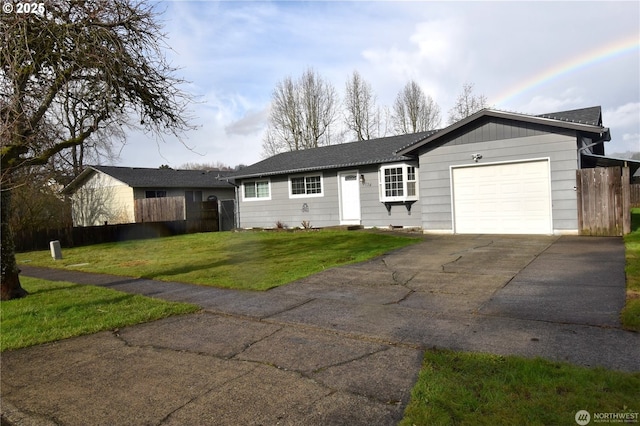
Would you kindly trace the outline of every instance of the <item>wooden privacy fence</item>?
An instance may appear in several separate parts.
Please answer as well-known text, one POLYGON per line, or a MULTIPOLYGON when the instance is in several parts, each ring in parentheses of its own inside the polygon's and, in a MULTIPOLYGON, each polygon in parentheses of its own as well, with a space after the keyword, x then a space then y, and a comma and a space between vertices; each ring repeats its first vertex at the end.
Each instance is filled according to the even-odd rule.
POLYGON ((112 242, 160 237, 201 232, 215 232, 219 230, 218 211, 217 201, 195 202, 187 202, 185 207, 184 197, 165 197, 161 198, 136 200, 135 211, 137 223, 117 224, 96 226, 53 229, 25 230, 14 235, 16 251, 20 252, 34 250, 46 250, 50 241, 58 239, 63 247, 70 247, 112 242))
POLYGON ((597 168, 577 170, 577 184, 579 233, 583 235, 604 236, 623 236, 631 231, 631 214, 630 177, 629 168, 611 167, 609 168, 597 168))
POLYGON ((136 199, 134 208, 135 212, 135 222, 156 222, 180 220, 185 220, 185 197, 175 196, 177 197, 166 197, 154 198, 136 199))
POLYGON ((640 184, 634 184, 630 185, 630 204, 632 208, 640 208, 640 184))

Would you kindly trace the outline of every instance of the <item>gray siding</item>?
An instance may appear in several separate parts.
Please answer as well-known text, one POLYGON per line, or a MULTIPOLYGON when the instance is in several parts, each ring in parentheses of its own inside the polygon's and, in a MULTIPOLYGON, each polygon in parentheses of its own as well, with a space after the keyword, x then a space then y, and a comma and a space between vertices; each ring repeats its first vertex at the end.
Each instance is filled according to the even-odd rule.
MULTIPOLYGON (((542 133, 532 129, 533 135, 515 138, 471 143, 451 142, 420 155, 420 192, 422 207, 422 226, 426 232, 452 232, 452 216, 450 166, 475 164, 470 156, 475 153, 482 153, 481 163, 496 163, 541 158, 550 158, 552 202, 552 216, 554 233, 572 233, 577 231, 577 197, 574 188, 576 183, 575 172, 577 165, 577 143, 575 135, 542 133)), ((453 140, 460 141, 464 139, 460 136, 453 140)))
MULTIPOLYGON (((239 228, 251 228, 255 227, 272 228, 276 227, 276 223, 280 222, 289 227, 301 227, 302 221, 308 221, 314 228, 340 225, 340 213, 338 179, 338 174, 343 170, 331 170, 322 172, 323 180, 323 197, 289 198, 289 176, 274 176, 270 178, 271 186, 271 200, 244 200, 242 196, 242 181, 236 182, 240 185, 239 192, 239 228)), ((358 169, 350 168, 343 171, 356 171, 365 177, 365 183, 359 187, 360 193, 361 224, 366 227, 386 227, 390 226, 419 227, 421 223, 421 213, 420 202, 414 203, 410 215, 404 206, 393 206, 390 215, 379 197, 378 166, 366 166, 358 169)), ((255 179, 246 179, 250 181, 255 179)))
POLYGON ((365 227, 376 227, 383 228, 391 226, 414 227, 421 227, 421 203, 418 201, 412 205, 410 214, 403 205, 393 205, 389 214, 384 204, 380 202, 379 173, 379 167, 375 166, 360 170, 360 174, 364 174, 365 178, 365 184, 360 187, 361 210, 362 216, 362 225, 365 227))
MULTIPOLYGON (((470 128, 462 128, 443 139, 442 143, 449 145, 458 145, 483 142, 512 139, 543 135, 549 133, 549 127, 538 124, 521 122, 512 120, 492 118, 470 128)), ((558 129, 557 133, 573 137, 572 133, 566 130, 558 129)))
POLYGON ((271 200, 262 200, 258 199, 247 201, 243 199, 242 181, 238 182, 240 186, 239 191, 239 228, 246 228, 260 227, 267 228, 275 228, 278 221, 289 227, 301 227, 302 221, 309 221, 312 227, 321 227, 339 224, 337 179, 335 172, 324 172, 323 177, 323 196, 319 197, 289 198, 289 185, 288 176, 274 176, 270 178, 271 200))

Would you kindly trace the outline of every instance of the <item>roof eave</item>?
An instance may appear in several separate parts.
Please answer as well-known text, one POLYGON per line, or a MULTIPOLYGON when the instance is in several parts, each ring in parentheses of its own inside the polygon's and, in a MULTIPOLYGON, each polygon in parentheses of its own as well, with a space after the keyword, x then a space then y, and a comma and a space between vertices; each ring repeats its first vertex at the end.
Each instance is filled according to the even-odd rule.
POLYGON ((412 159, 405 156, 401 156, 406 158, 394 157, 372 161, 366 161, 354 162, 330 165, 326 165, 309 167, 292 169, 288 169, 273 171, 259 172, 241 175, 234 175, 233 179, 239 179, 258 178, 274 176, 312 172, 324 170, 329 170, 342 169, 351 167, 371 165, 380 164, 384 164, 394 162, 409 161, 412 159))
POLYGON ((596 134, 610 138, 609 129, 584 123, 579 123, 515 113, 489 109, 483 109, 447 127, 420 141, 397 152, 398 155, 407 155, 419 148, 431 142, 455 131, 484 116, 516 120, 532 123, 564 128, 579 131, 596 134))

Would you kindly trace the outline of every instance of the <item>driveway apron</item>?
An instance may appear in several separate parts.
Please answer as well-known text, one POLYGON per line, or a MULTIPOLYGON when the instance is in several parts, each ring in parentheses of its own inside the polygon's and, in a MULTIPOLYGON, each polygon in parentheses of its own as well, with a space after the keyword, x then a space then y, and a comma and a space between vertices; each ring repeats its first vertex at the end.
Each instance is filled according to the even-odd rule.
POLYGON ((244 292, 157 281, 23 267, 25 275, 97 285, 158 298, 195 303, 203 308, 202 312, 2 353, 2 418, 16 424, 110 425, 115 424, 180 425, 184 424, 379 425, 395 424, 400 420, 420 367, 423 350, 434 347, 527 356, 630 371, 640 370, 640 334, 620 330, 617 317, 624 300, 624 248, 620 238, 501 236, 425 236, 423 242, 363 263, 334 268, 267 292, 244 292))

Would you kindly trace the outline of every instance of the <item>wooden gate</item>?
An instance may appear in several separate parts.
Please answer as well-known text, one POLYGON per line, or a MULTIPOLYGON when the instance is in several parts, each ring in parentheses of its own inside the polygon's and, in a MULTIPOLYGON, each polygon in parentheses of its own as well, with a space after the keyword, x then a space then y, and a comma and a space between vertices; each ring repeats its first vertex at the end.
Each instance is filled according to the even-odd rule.
POLYGON ((629 233, 631 228, 630 181, 629 168, 612 167, 608 168, 597 168, 577 170, 577 184, 579 233, 583 235, 604 236, 621 236, 629 233))

